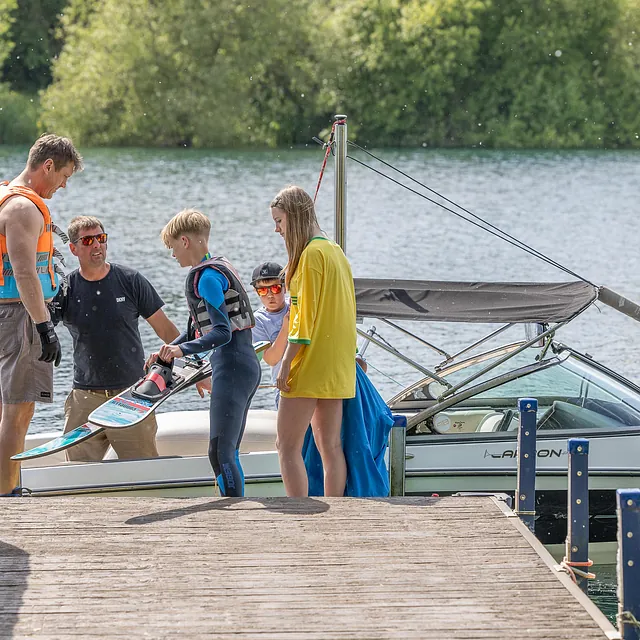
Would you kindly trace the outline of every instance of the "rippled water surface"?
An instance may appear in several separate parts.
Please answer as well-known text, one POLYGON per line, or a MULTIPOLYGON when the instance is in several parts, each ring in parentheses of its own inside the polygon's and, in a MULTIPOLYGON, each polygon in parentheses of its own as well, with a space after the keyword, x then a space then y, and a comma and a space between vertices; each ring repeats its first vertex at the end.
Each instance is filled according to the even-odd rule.
MULTIPOLYGON (((86 169, 55 195, 50 204, 54 220, 64 228, 75 214, 98 215, 110 235, 109 260, 139 269, 151 280, 166 303, 165 312, 181 326, 187 321, 182 289, 186 270, 180 269, 158 238, 165 222, 183 207, 198 207, 212 218, 212 250, 230 258, 248 283, 253 266, 264 260, 286 261, 282 240, 274 231, 267 204, 280 187, 293 183, 314 190, 323 154, 319 148, 306 150, 243 152, 176 150, 85 150, 86 169)), ((638 214, 637 183, 640 155, 630 152, 383 151, 379 152, 384 159, 593 282, 606 285, 635 300, 640 300, 640 260, 637 249, 638 214)), ((569 276, 352 162, 348 166, 348 217, 347 250, 355 276, 500 281, 566 280, 569 276)), ((640 379, 639 347, 640 324, 603 306, 593 307, 560 332, 559 338, 588 353, 635 381, 640 379)), ((62 428, 64 398, 72 382, 70 339, 65 329, 59 329, 65 356, 55 375, 55 403, 39 406, 31 428, 33 432, 62 428)), ((374 368, 370 375, 386 399, 420 375, 373 346, 366 354, 374 368)), ((446 324, 430 324, 412 328, 451 353, 491 328, 446 324)), ((409 338, 377 323, 379 332, 400 350, 432 366, 439 357, 409 338)), ((333 234, 333 169, 329 162, 317 205, 322 227, 333 234)), ((28 150, 0 147, 0 176, 12 177, 21 171, 28 150)), ((194 390, 165 403, 164 410, 206 408, 194 390)), ((140 324, 146 350, 154 349, 160 342, 143 320, 140 324)), ((271 391, 261 390, 255 400, 255 407, 271 407, 271 391)), ((65 248, 70 266, 76 262, 65 248)), ((510 337, 521 338, 520 328, 510 337)))

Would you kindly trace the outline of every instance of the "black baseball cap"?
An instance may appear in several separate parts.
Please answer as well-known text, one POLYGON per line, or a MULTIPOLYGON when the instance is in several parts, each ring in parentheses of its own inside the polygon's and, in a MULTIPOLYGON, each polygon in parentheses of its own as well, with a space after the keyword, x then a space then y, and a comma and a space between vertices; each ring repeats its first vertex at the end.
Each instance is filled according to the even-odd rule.
POLYGON ((283 267, 277 263, 273 262, 264 262, 258 266, 253 270, 251 282, 252 287, 259 281, 263 280, 280 279, 283 267))

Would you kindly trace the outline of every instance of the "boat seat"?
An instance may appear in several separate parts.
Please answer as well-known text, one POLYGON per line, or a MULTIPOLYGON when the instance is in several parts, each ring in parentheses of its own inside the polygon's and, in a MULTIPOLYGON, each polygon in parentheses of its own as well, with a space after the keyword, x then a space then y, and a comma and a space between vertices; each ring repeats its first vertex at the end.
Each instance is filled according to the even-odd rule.
POLYGON ((495 432, 503 419, 503 414, 491 414, 482 419, 476 430, 478 432, 495 432))
POLYGON ((481 422, 476 430, 478 432, 485 432, 510 431, 518 427, 518 413, 510 409, 496 414, 487 415, 481 422))
POLYGON ((497 416, 501 419, 503 414, 489 409, 469 409, 471 410, 447 411, 443 411, 437 414, 433 418, 433 430, 437 433, 443 434, 456 433, 472 433, 477 431, 481 422, 490 416, 497 416))

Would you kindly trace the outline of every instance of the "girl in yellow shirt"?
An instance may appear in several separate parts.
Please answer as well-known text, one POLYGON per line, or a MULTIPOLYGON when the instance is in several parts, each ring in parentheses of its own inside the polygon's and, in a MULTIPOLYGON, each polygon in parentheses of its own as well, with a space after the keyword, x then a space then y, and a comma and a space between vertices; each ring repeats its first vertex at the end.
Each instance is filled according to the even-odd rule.
POLYGON ((308 496, 308 480, 302 454, 302 449, 307 426, 311 423, 315 441, 321 456, 324 470, 324 496, 344 496, 346 477, 346 465, 341 442, 342 400, 355 397, 356 310, 354 284, 350 266, 340 247, 324 236, 318 224, 312 199, 302 188, 291 186, 280 191, 270 205, 276 231, 284 238, 288 255, 285 271, 286 284, 291 296, 288 342, 276 382, 281 394, 277 423, 278 449, 281 471, 287 496, 308 496))

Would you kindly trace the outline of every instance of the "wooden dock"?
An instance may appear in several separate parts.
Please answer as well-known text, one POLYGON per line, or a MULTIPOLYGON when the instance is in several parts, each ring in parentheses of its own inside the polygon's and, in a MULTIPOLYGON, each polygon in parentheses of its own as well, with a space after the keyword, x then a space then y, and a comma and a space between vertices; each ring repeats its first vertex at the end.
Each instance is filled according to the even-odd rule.
POLYGON ((497 499, 486 497, 363 499, 196 499, 76 497, 70 498, 9 498, 0 500, 0 638, 255 638, 260 640, 354 638, 484 639, 488 638, 603 639, 616 637, 613 626, 565 575, 554 572, 543 548, 497 499))

